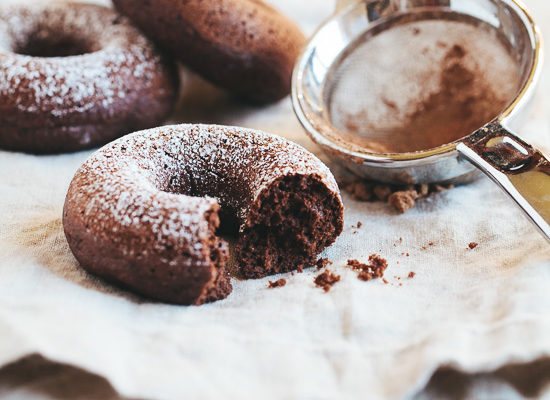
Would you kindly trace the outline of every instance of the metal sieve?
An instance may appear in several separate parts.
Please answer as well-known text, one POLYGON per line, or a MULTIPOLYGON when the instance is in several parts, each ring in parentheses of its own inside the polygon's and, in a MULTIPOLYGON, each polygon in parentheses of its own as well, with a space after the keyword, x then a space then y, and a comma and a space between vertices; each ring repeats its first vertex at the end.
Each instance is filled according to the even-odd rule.
MULTIPOLYGON (((340 2, 337 12, 318 29, 298 60, 293 74, 292 97, 295 112, 308 134, 330 156, 360 177, 394 184, 431 183, 435 182, 466 183, 477 177, 481 171, 490 177, 518 204, 546 238, 550 240, 550 164, 545 156, 512 132, 521 127, 531 108, 535 90, 542 67, 542 51, 540 31, 524 7, 515 0, 357 0, 349 5, 340 2), (480 71, 482 82, 493 84, 491 90, 501 91, 499 99, 504 101, 496 113, 466 131, 469 135, 434 144, 424 137, 409 137, 406 131, 396 140, 395 127, 417 122, 412 111, 407 109, 413 99, 432 91, 441 72, 432 68, 452 55, 462 57, 461 50, 453 47, 452 40, 472 36, 468 44, 475 53, 471 61, 489 69, 480 71), (516 69, 514 79, 510 79, 510 67, 513 63, 516 69), (506 56, 497 52, 499 47, 506 48, 506 56), (386 148, 388 144, 397 147, 398 151, 386 148)), ((490 108, 493 99, 481 92, 477 99, 490 108)), ((448 87, 451 100, 462 96, 460 91, 448 87)), ((441 118, 434 122, 444 127, 447 118, 443 109, 441 118)), ((440 78, 439 84, 445 88, 446 82, 440 78)), ((470 98, 466 97, 463 102, 467 106, 470 98)), ((458 116, 455 121, 465 122, 458 116)), ((436 96, 433 103, 438 106, 436 96)))

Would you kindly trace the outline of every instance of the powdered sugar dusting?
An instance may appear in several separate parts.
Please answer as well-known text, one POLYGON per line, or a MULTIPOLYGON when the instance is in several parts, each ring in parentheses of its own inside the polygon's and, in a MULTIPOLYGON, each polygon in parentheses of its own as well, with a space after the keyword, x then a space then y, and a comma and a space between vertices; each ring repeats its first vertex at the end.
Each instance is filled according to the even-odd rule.
POLYGON ((184 245, 194 253, 203 254, 202 242, 210 232, 204 215, 215 209, 217 203, 234 211, 241 222, 245 221, 251 202, 274 180, 283 176, 298 175, 315 175, 339 197, 337 185, 330 171, 321 161, 301 147, 282 138, 261 132, 239 128, 205 125, 180 125, 163 127, 135 133, 122 138, 104 147, 90 157, 77 173, 66 200, 66 206, 85 205, 81 217, 97 235, 128 237, 128 232, 134 232, 137 236, 127 248, 130 253, 137 241, 143 246, 154 239, 155 246, 184 245))
POLYGON ((153 45, 138 32, 126 19, 110 9, 94 5, 73 3, 38 3, 7 6, 0 10, 0 97, 7 112, 0 117, 1 122, 17 126, 23 118, 26 124, 33 124, 28 118, 36 113, 49 115, 49 124, 58 125, 70 118, 72 124, 89 123, 91 113, 95 119, 106 121, 115 119, 113 103, 123 101, 138 80, 140 87, 147 88, 151 86, 162 62, 153 45), (32 40, 53 41, 67 38, 78 41, 85 47, 87 54, 63 57, 35 57, 13 53, 32 40))

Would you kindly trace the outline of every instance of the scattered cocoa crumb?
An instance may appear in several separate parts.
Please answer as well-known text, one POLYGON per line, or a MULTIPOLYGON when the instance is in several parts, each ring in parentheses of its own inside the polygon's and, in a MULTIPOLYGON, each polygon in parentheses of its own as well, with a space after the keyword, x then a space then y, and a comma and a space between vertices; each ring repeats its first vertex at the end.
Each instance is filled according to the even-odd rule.
POLYGON ((408 274, 408 278, 412 279, 413 278, 416 276, 416 273, 412 271, 408 274))
POLYGON ((373 198, 372 185, 366 182, 359 180, 349 183, 345 183, 341 184, 345 190, 349 192, 353 199, 360 201, 369 201, 373 198))
POLYGON ((286 285, 286 279, 282 278, 278 280, 273 282, 274 281, 269 281, 269 284, 268 288, 275 288, 282 287, 286 285))
POLYGON ((409 257, 411 255, 408 253, 406 253, 406 257, 409 257))
POLYGON ((362 223, 363 222, 359 221, 357 223, 357 227, 359 230, 362 226, 362 223))
POLYGON ((434 242, 429 242, 428 245, 430 246, 434 246, 435 245, 434 242))
POLYGON ((378 199, 378 200, 383 201, 389 200, 388 199, 392 193, 392 188, 386 185, 375 185, 373 189, 373 192, 378 199))
MULTIPOLYGON (((359 201, 382 201, 386 202, 397 211, 400 213, 405 213, 414 207, 417 200, 445 190, 452 189, 455 185, 431 184, 420 184, 406 183, 399 185, 393 185, 385 184, 364 180, 358 178, 350 182, 339 182, 342 188, 351 194, 352 198, 359 201)), ((403 182, 407 181, 404 178, 403 182)))
POLYGON ((298 265, 296 269, 297 272, 299 273, 303 273, 303 265, 298 265))
POLYGON ((318 269, 326 268, 329 264, 331 264, 333 263, 326 258, 319 258, 317 261, 316 265, 318 269))
POLYGON ((328 270, 325 270, 324 272, 317 276, 314 280, 315 285, 318 287, 322 288, 326 292, 330 291, 331 287, 336 283, 340 281, 341 277, 338 275, 336 275, 328 270))
POLYGON ((476 249, 474 248, 478 247, 479 244, 475 242, 471 242, 469 245, 469 249, 476 249))
POLYGON ((403 214, 410 210, 410 209, 414 208, 416 199, 420 196, 415 190, 409 190, 407 191, 398 191, 393 193, 389 196, 388 201, 389 205, 391 206, 400 213, 403 214))
POLYGON ((399 283, 399 286, 402 287, 404 285, 401 283, 399 283))
POLYGON ((386 285, 390 283, 384 278, 382 280, 385 285, 386 283, 386 285))
POLYGON ((361 263, 357 260, 356 259, 352 260, 351 259, 347 261, 347 266, 348 266, 355 270, 359 270, 363 268, 364 267, 368 267, 368 265, 361 263))
POLYGON ((387 269, 388 265, 386 260, 375 254, 374 254, 369 257, 369 264, 362 263, 357 260, 348 260, 347 265, 353 269, 359 271, 358 279, 365 281, 369 281, 373 279, 382 278, 386 269, 387 269))

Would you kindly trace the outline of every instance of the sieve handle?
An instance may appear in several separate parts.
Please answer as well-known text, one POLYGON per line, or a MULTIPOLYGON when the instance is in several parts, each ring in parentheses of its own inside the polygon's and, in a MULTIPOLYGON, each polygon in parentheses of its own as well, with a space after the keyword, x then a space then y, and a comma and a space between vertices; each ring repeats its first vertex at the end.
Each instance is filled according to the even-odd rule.
POLYGON ((516 202, 529 218, 540 230, 545 237, 550 241, 550 162, 542 153, 521 139, 497 122, 489 124, 472 134, 457 146, 458 152, 492 179, 516 202))

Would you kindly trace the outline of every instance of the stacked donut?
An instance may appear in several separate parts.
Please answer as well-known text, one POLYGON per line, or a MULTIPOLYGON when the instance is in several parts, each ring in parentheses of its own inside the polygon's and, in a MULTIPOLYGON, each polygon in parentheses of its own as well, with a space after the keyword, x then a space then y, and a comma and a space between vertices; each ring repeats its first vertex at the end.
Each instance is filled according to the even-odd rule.
POLYGON ((141 30, 163 50, 214 83, 236 94, 257 102, 268 102, 280 99, 289 93, 293 64, 304 42, 303 34, 292 22, 260 1, 246 0, 227 0, 191 1, 153 0, 139 3, 131 0, 116 0, 115 6, 132 21, 105 7, 75 3, 27 3, 0 8, 0 148, 37 153, 50 153, 72 151, 96 146, 133 131, 156 126, 167 118, 175 102, 178 84, 175 65, 167 56, 163 56, 141 30))
POLYGON ((55 153, 80 150, 106 143, 134 131, 139 131, 114 141, 93 154, 77 172, 68 190, 63 215, 64 230, 71 249, 82 266, 91 272, 151 298, 178 304, 201 304, 225 298, 232 290, 227 268, 228 244, 216 234, 219 227, 238 236, 235 252, 236 274, 251 279, 313 265, 318 254, 342 232, 343 206, 336 182, 326 166, 303 148, 278 137, 258 131, 209 125, 180 125, 151 129, 167 119, 178 97, 178 76, 174 58, 235 95, 263 103, 279 100, 289 93, 293 65, 305 40, 299 29, 288 19, 259 0, 150 0, 146 1, 114 0, 117 11, 95 5, 64 2, 23 3, 0 8, 0 148, 33 153, 55 153))

